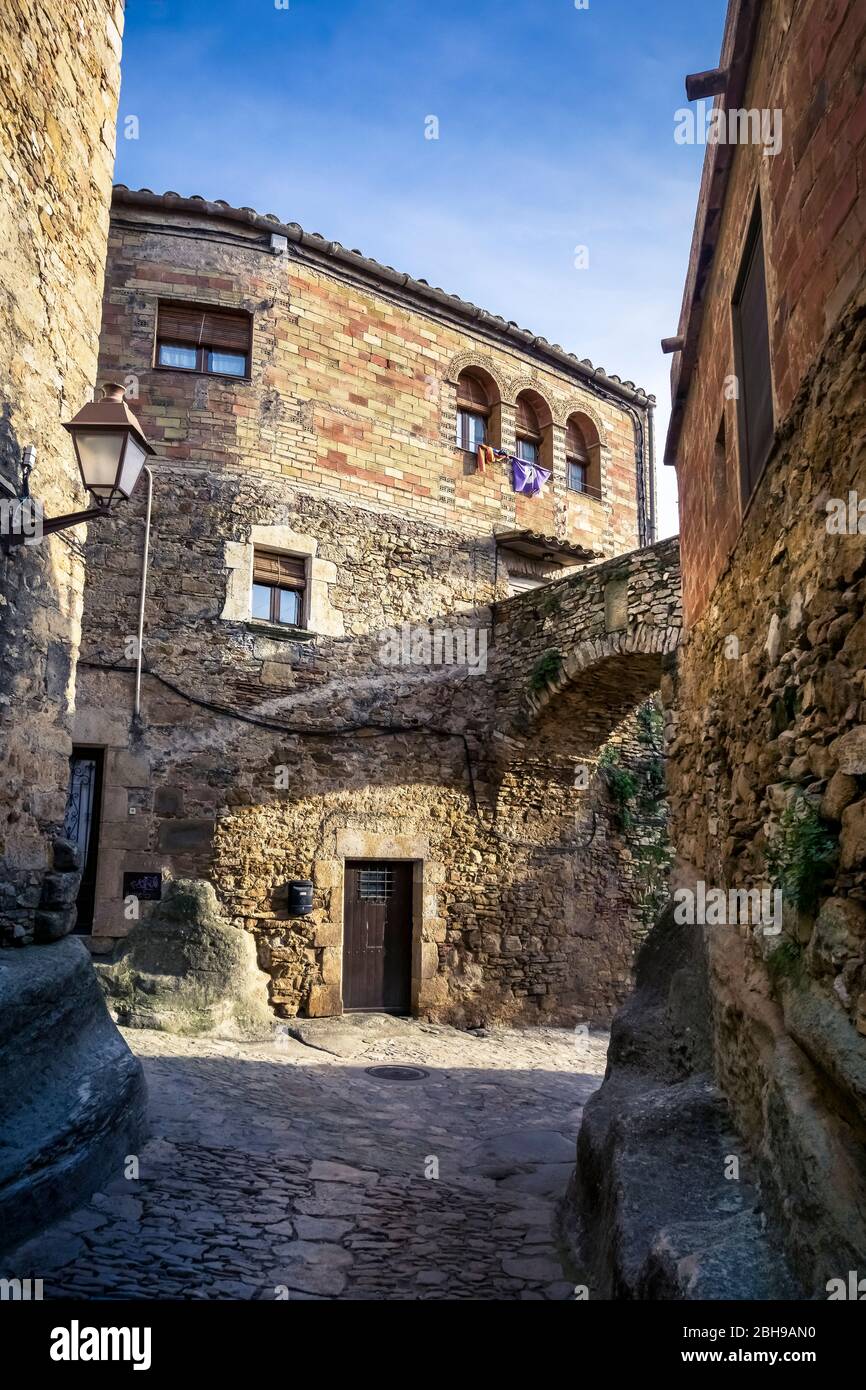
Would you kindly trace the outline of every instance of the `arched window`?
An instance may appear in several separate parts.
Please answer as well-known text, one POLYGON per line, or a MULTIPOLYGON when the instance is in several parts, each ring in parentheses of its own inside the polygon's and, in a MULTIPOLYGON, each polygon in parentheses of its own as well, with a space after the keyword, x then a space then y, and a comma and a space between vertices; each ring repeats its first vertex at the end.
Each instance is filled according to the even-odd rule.
POLYGON ((582 493, 596 500, 602 500, 601 462, 602 449, 599 433, 594 420, 579 410, 569 417, 566 423, 566 458, 567 486, 570 491, 582 493))
POLYGON ((573 417, 567 423, 566 438, 567 487, 574 492, 587 493, 589 481, 590 456, 582 429, 573 417))
POLYGON ((517 457, 523 461, 535 464, 539 463, 542 440, 542 433, 535 407, 524 392, 518 398, 516 416, 516 435, 517 457))
POLYGON ((491 392, 480 376, 471 371, 464 371, 459 376, 457 386, 456 447, 475 453, 479 446, 488 442, 488 423, 492 408, 491 392))

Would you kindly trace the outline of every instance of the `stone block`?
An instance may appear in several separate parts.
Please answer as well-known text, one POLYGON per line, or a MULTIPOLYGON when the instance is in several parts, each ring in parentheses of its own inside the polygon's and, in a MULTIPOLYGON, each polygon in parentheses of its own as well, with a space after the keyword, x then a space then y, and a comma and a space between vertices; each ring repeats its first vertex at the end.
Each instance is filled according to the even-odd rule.
POLYGON ((159 829, 159 850, 167 854, 184 854, 208 849, 212 846, 215 823, 212 819, 189 818, 161 822, 159 829))
POLYGON ((338 945, 325 947, 322 951, 322 978, 325 985, 339 988, 342 977, 342 948, 338 945))
POLYGON ((342 1001, 339 988, 336 984, 327 986, 314 986, 310 992, 308 1007, 308 1012, 311 1017, 328 1017, 337 1016, 342 1013, 342 1001))

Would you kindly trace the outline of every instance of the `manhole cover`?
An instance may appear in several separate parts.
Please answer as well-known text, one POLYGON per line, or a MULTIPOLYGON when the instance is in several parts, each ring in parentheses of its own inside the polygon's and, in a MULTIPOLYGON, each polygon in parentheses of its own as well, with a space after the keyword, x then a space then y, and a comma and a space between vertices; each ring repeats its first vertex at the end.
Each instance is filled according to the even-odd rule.
POLYGON ((367 1074, 377 1078, 392 1081, 416 1081, 426 1078, 430 1073, 420 1068, 395 1065, 382 1065, 365 1069, 367 1074))

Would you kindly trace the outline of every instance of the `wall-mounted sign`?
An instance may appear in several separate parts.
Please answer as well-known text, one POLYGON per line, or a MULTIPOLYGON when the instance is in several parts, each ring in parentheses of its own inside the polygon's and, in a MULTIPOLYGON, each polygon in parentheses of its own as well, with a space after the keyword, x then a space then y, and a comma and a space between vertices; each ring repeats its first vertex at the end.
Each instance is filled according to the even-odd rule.
POLYGON ((132 896, 141 901, 160 901, 162 894, 162 873, 123 872, 123 895, 124 899, 132 896))

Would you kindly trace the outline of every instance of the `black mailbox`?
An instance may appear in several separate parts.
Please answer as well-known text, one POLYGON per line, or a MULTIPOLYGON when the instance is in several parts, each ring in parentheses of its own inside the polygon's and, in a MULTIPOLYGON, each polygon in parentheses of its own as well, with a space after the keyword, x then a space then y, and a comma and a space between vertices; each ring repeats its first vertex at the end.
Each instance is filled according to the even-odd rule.
POLYGON ((292 916, 301 916, 306 915, 312 911, 313 903, 313 883, 309 880, 294 880, 288 882, 288 914, 292 916))

